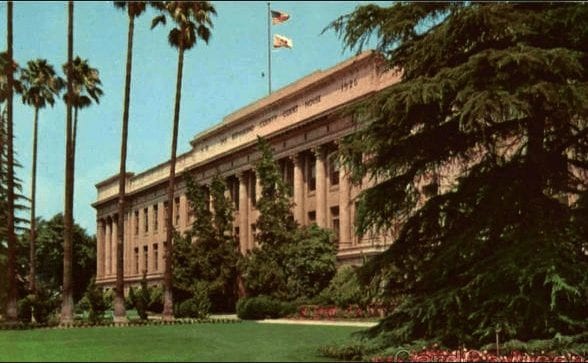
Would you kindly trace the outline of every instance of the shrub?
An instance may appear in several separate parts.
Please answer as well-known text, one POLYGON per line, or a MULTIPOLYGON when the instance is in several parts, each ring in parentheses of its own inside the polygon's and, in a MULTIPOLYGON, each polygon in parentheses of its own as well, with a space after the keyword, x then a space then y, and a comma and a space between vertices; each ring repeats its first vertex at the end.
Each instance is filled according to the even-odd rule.
MULTIPOLYGON (((89 313, 88 319, 91 323, 96 324, 101 322, 103 318, 104 313, 111 302, 109 299, 108 294, 103 294, 102 290, 96 286, 94 277, 92 278, 88 286, 83 298, 87 301, 89 313)), ((113 296, 110 294, 110 298, 113 296)))
POLYGON ((19 320, 26 323, 31 322, 31 317, 34 313, 35 321, 40 324, 46 324, 49 316, 58 306, 59 302, 57 297, 51 295, 49 290, 40 286, 37 289, 37 294, 30 294, 17 302, 18 316, 19 320))
POLYGON ((354 266, 342 266, 337 272, 329 284, 318 296, 316 302, 322 305, 335 305, 341 308, 346 308, 352 305, 364 305, 369 298, 362 291, 362 287, 357 277, 354 266))
POLYGON ((163 288, 159 286, 155 286, 150 288, 150 295, 148 309, 149 311, 157 313, 161 313, 163 310, 163 288))
POLYGON ((106 310, 112 310, 113 308, 114 294, 114 290, 110 289, 112 290, 107 290, 103 292, 103 295, 104 301, 106 305, 106 310))
POLYGON ((151 299, 149 288, 148 288, 145 274, 144 273, 141 283, 141 287, 136 291, 131 287, 129 291, 129 299, 135 308, 141 320, 147 320, 148 316, 147 312, 151 299))
POLYGON ((208 297, 208 291, 204 282, 196 282, 192 288, 193 296, 190 298, 182 302, 177 306, 176 313, 176 317, 185 317, 201 319, 208 317, 211 306, 210 301, 208 297))
POLYGON ((261 295, 261 296, 240 299, 237 304, 237 314, 239 318, 246 320, 256 320, 268 318, 277 318, 289 315, 296 312, 296 305, 293 303, 283 302, 268 296, 261 295))

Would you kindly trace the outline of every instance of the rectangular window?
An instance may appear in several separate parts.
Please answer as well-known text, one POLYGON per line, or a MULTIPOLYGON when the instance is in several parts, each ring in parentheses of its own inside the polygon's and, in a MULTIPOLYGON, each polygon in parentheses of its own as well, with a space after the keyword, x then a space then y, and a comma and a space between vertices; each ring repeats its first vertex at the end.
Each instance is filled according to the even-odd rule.
POLYGON ((154 244, 153 245, 153 265, 154 271, 158 271, 158 244, 156 243, 154 244))
POLYGON ((138 274, 139 272, 139 248, 135 247, 137 248, 134 248, 134 252, 135 268, 135 273, 138 274))
POLYGON ((337 205, 336 207, 332 207, 330 208, 331 216, 331 226, 333 230, 335 237, 335 238, 334 242, 338 243, 340 240, 340 229, 339 212, 339 208, 337 205))
POLYGON ((251 227, 252 235, 253 242, 255 246, 257 246, 256 235, 256 223, 253 223, 249 226, 251 227))
POLYGON ((314 211, 310 211, 309 210, 308 215, 309 224, 316 223, 316 212, 314 211))
POLYGON ((134 229, 135 235, 138 235, 139 233, 139 212, 140 211, 136 210, 134 212, 134 229))
POLYGON ((146 234, 149 230, 149 225, 148 212, 148 208, 144 208, 143 212, 144 216, 144 231, 146 234))
POLYGON ((332 153, 331 155, 330 153, 328 160, 329 164, 328 164, 330 180, 330 184, 333 185, 338 185, 339 183, 339 162, 337 158, 336 153, 332 153))
POLYGON ((177 196, 174 200, 174 225, 179 225, 180 217, 180 198, 178 197, 177 196))
POLYGON ((307 182, 309 191, 314 191, 316 188, 316 159, 313 155, 308 158, 308 167, 307 174, 308 178, 307 182))
POLYGON ((256 205, 256 198, 257 200, 256 191, 256 185, 257 175, 255 174, 251 174, 250 181, 250 188, 251 194, 250 192, 251 202, 252 206, 255 207, 256 205))
POLYGON ((169 213, 169 205, 168 201, 165 201, 164 204, 164 214, 163 229, 166 230, 167 228, 167 221, 169 213))
POLYGON ((158 229, 158 205, 156 204, 154 205, 153 206, 153 227, 154 231, 157 231, 158 229))
POLYGON ((236 209, 240 208, 239 207, 239 180, 236 178, 231 178, 229 183, 230 187, 231 200, 232 200, 236 209))
POLYGON ((146 245, 144 246, 143 247, 143 253, 144 271, 147 272, 148 270, 148 246, 146 245))

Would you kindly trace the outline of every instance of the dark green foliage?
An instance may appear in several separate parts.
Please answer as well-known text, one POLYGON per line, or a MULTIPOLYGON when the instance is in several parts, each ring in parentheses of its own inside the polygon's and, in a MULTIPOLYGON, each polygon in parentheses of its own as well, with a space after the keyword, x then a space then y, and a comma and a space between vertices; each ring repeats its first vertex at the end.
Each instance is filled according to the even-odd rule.
POLYGON ((316 226, 306 227, 299 227, 294 219, 291 211, 292 205, 286 185, 281 176, 269 144, 266 140, 258 138, 258 147, 262 155, 256 166, 256 170, 261 186, 261 196, 257 204, 260 214, 256 223, 255 239, 259 246, 253 249, 240 263, 246 289, 249 296, 267 295, 283 300, 293 300, 301 298, 311 298, 327 286, 336 270, 336 247, 332 242, 331 233, 316 226))
POLYGON ((89 283, 86 291, 84 296, 88 304, 88 320, 93 324, 98 324, 102 321, 104 313, 107 308, 107 304, 104 298, 104 295, 101 288, 98 287, 95 283, 95 278, 92 278, 89 283))
POLYGON ((240 299, 237 304, 237 316, 242 319, 247 320, 257 320, 271 318, 280 318, 292 314, 296 312, 296 305, 292 303, 284 302, 268 296, 260 295, 261 296, 249 297, 240 299))
POLYGON ((181 302, 177 307, 176 316, 181 318, 184 317, 190 318, 203 319, 208 317, 211 306, 209 298, 209 293, 207 283, 200 281, 196 281, 191 290, 191 297, 188 299, 181 302))
POLYGON ((223 180, 217 176, 213 178, 208 194, 206 189, 196 183, 188 176, 186 180, 187 184, 187 198, 195 216, 191 229, 183 236, 176 236, 174 250, 174 298, 180 302, 194 298, 195 284, 205 283, 211 311, 220 312, 227 312, 234 311, 237 293, 237 262, 239 258, 238 243, 232 233, 233 208, 231 203, 225 196, 226 186, 223 180), (208 197, 212 198, 213 213, 210 209, 208 197))
POLYGON ((310 298, 316 295, 328 286, 336 271, 336 258, 337 248, 336 244, 332 242, 332 235, 331 231, 319 228, 315 223, 310 226, 299 228, 295 235, 295 243, 289 246, 285 263, 285 268, 287 275, 287 289, 291 297, 300 298, 310 298))
POLYGON ((150 289, 147 284, 146 273, 144 272, 143 276, 140 283, 141 287, 136 291, 131 287, 129 294, 129 299, 133 305, 137 312, 141 320, 147 320, 148 315, 147 311, 151 301, 151 296, 150 289))
MULTIPOLYGON (((51 294, 60 294, 63 275, 63 214, 57 214, 49 220, 38 219, 37 226, 36 249, 36 263, 37 281, 47 287, 51 294)), ((76 277, 73 281, 73 289, 74 301, 81 299, 95 273, 96 265, 96 241, 94 236, 89 236, 84 229, 74 223, 73 243, 75 247, 73 251, 73 273, 76 277)), ((19 261, 18 269, 20 276, 27 276, 28 266, 28 233, 21 238, 18 250, 19 261)))
POLYGON ((337 272, 328 285, 317 297, 317 302, 323 305, 334 305, 341 308, 345 308, 352 305, 365 305, 366 296, 358 279, 354 266, 342 266, 337 272))
POLYGON ((385 8, 374 5, 363 6, 330 24, 350 48, 361 47, 373 33, 389 68, 402 70, 401 82, 353 108, 360 131, 345 140, 342 151, 357 181, 363 175, 377 176, 377 185, 361 193, 357 217, 358 233, 363 233, 373 227, 384 229, 400 222, 403 227, 389 250, 368 262, 359 274, 365 284, 374 277, 387 279, 387 296, 408 296, 369 336, 379 335, 387 345, 398 345, 420 339, 435 340, 449 346, 478 345, 494 341, 497 326, 503 339, 529 340, 576 334, 588 330, 588 273, 586 199, 588 184, 588 7, 578 3, 397 3, 385 8))
POLYGON ((163 288, 160 286, 154 286, 150 288, 150 300, 148 308, 149 311, 156 313, 161 313, 163 310, 163 288))

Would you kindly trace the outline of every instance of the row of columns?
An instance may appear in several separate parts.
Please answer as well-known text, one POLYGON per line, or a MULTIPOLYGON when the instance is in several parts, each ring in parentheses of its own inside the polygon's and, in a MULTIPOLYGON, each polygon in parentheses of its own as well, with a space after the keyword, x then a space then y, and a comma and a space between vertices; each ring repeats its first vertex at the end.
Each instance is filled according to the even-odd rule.
MULTIPOLYGON (((238 219, 235 224, 239 229, 239 241, 242 254, 252 249, 255 244, 251 229, 251 225, 255 222, 256 213, 252 199, 252 187, 255 183, 255 198, 259 199, 261 192, 260 180, 255 175, 254 171, 243 171, 238 176, 238 196, 239 200, 238 219)), ((125 275, 136 275, 136 258, 134 248, 138 248, 139 274, 144 266, 143 248, 145 244, 153 255, 153 244, 158 242, 144 236, 144 211, 142 207, 139 211, 139 220, 135 220, 134 210, 129 211, 125 222, 125 275), (135 235, 135 225, 139 221, 139 236, 135 235), (129 243, 144 238, 143 243, 129 243)), ((117 215, 98 220, 97 242, 97 274, 99 278, 107 278, 116 276, 116 261, 117 215)), ((316 160, 315 164, 316 186, 314 193, 315 199, 316 222, 319 227, 328 228, 329 195, 327 165, 327 155, 325 146, 311 149, 316 160)), ((301 152, 289 157, 293 165, 293 198, 294 206, 293 215, 297 222, 302 225, 306 224, 308 209, 307 203, 309 195, 306 172, 309 172, 307 165, 308 160, 306 152, 301 152)), ((338 199, 339 217, 339 243, 350 245, 352 241, 351 202, 351 187, 346 170, 342 166, 339 171, 338 199)), ((160 234, 165 230, 164 207, 163 203, 158 203, 158 233, 160 234)), ((183 195, 180 200, 181 204, 180 213, 183 224, 188 225, 190 221, 185 219, 187 215, 187 199, 183 195)), ((160 242, 158 250, 158 272, 163 271, 163 264, 164 246, 160 242)), ((154 234, 153 218, 150 213, 148 220, 151 224, 149 230, 150 235, 154 234)), ((175 213, 174 200, 169 207, 170 212, 175 213)), ((148 265, 152 265, 149 257, 148 265)))
MULTIPOLYGON (((253 212, 250 193, 251 174, 245 171, 238 174, 239 186, 239 195, 238 222, 240 246, 243 253, 253 248, 254 244, 250 231, 250 226, 254 221, 252 217, 253 212)), ((311 150, 316 158, 315 168, 316 176, 315 201, 316 207, 316 222, 319 227, 326 228, 330 227, 328 220, 328 188, 327 157, 325 147, 318 147, 311 150)), ((294 205, 293 216, 300 225, 306 225, 306 210, 305 206, 308 193, 305 178, 306 155, 302 152, 289 157, 293 164, 293 197, 294 205)), ((338 200, 340 229, 339 230, 339 242, 345 244, 351 244, 352 240, 351 209, 351 191, 349 177, 342 167, 339 172, 339 185, 338 200)), ((261 193, 261 188, 259 178, 255 178, 256 190, 256 198, 258 199, 261 193)))

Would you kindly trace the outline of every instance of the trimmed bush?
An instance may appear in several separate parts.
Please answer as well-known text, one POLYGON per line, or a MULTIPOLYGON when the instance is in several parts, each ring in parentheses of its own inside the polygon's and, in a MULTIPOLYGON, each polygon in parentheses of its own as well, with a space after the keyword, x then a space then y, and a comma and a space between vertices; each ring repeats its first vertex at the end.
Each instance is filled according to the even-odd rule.
POLYGON ((283 302, 268 296, 261 295, 261 296, 240 299, 237 304, 237 314, 239 318, 246 320, 257 320, 269 318, 277 318, 289 315, 296 312, 296 305, 292 303, 283 302))

